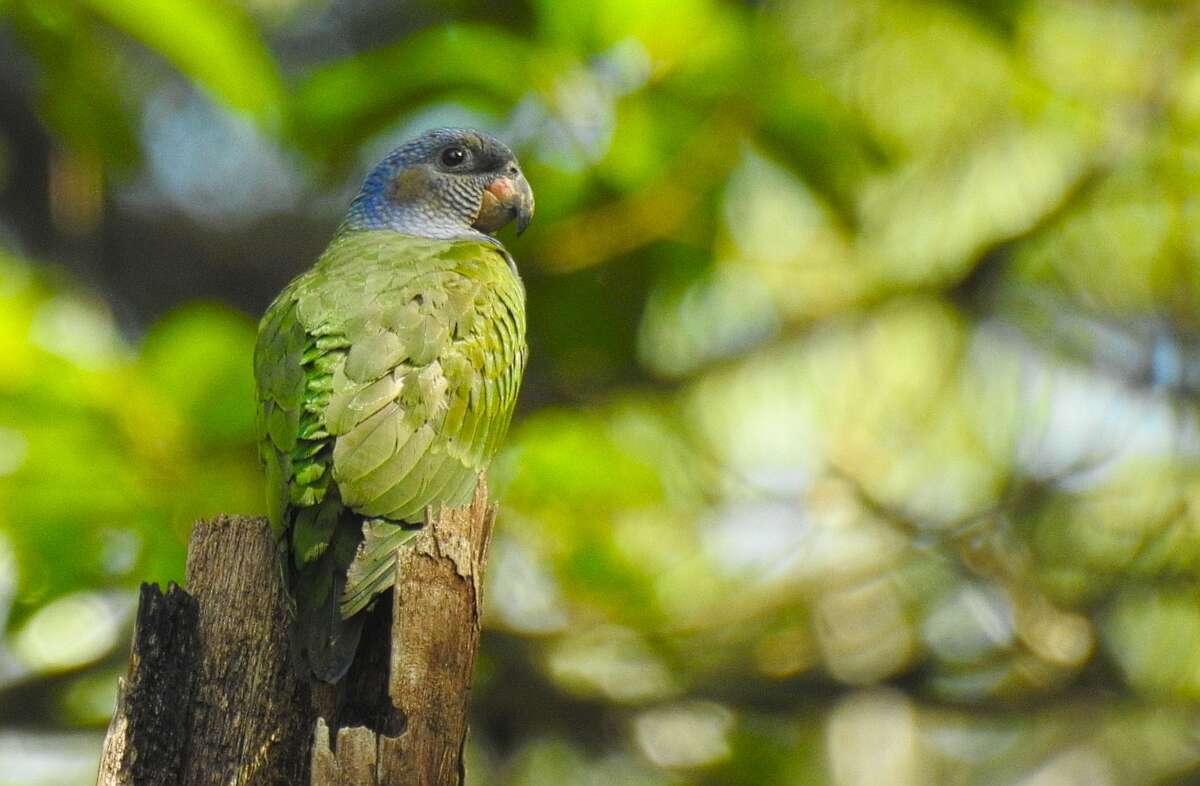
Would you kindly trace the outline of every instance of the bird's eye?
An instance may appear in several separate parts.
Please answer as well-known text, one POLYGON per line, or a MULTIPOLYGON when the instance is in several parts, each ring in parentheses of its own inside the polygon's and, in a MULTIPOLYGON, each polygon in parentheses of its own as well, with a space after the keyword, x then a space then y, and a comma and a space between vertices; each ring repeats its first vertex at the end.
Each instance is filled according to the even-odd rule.
POLYGON ((455 167, 463 163, 466 159, 466 152, 462 147, 452 146, 443 150, 440 156, 441 163, 448 167, 455 167))

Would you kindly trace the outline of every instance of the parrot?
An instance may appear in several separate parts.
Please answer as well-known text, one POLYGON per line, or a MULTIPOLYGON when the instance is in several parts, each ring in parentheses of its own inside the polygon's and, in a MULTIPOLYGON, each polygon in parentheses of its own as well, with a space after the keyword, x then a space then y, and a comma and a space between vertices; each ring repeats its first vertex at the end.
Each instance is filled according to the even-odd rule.
POLYGON ((278 549, 292 612, 290 640, 296 667, 308 677, 332 684, 342 679, 352 664, 368 606, 394 584, 397 553, 441 507, 468 503, 508 429, 527 360, 524 287, 513 259, 493 233, 513 221, 520 235, 535 211, 533 192, 512 150, 493 136, 471 129, 439 128, 425 132, 396 148, 370 171, 329 244, 313 266, 286 285, 261 318, 254 353, 258 451, 266 476, 268 521, 278 549))

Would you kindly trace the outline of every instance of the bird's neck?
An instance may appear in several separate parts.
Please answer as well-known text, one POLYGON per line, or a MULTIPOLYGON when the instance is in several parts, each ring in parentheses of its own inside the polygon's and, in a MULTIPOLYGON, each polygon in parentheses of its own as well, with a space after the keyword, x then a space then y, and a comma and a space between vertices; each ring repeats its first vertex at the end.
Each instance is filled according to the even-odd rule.
POLYGON ((445 216, 427 206, 417 205, 398 205, 379 194, 360 194, 353 202, 342 225, 342 230, 388 230, 410 236, 437 240, 468 239, 487 241, 494 240, 489 235, 445 216))

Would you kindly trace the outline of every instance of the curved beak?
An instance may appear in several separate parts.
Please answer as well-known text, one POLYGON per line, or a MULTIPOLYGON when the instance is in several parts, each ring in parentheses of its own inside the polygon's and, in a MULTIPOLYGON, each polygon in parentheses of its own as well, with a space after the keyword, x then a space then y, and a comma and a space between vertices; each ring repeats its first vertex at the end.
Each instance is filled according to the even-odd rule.
POLYGON ((475 228, 488 233, 493 232, 515 219, 518 236, 524 231, 532 219, 534 211, 534 198, 532 190, 523 173, 519 171, 512 175, 505 175, 497 178, 485 188, 479 212, 474 223, 475 228))

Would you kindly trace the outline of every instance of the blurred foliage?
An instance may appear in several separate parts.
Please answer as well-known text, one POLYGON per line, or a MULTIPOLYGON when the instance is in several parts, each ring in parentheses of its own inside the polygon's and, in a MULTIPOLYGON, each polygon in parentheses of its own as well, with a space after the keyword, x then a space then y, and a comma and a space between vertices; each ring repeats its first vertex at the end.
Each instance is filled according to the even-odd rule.
POLYGON ((255 464, 245 448, 254 435, 253 412, 243 401, 253 395, 253 383, 244 363, 255 341, 251 321, 217 305, 197 304, 180 309, 149 332, 136 353, 119 335, 103 305, 62 280, 5 257, 1 298, 5 334, 22 339, 4 353, 1 404, 4 415, 3 529, 19 565, 19 581, 10 623, 20 625, 32 610, 69 592, 143 577, 160 581, 181 579, 188 527, 196 517, 216 514, 232 504, 255 512, 263 508, 255 464))
POLYGON ((487 628, 477 682, 470 780, 512 786, 560 784, 1182 784, 1200 779, 1200 423, 1200 9, 1191 4, 1068 0, 780 0, 763 3, 674 0, 412 4, 270 0, 164 2, 8 0, 0 87, 18 97, 0 134, 0 228, 11 249, 0 265, 0 487, 0 708, 0 759, 0 783, 83 782, 122 667, 135 582, 180 578, 190 521, 221 511, 261 511, 261 479, 253 457, 250 358, 256 312, 321 249, 365 167, 405 136, 429 125, 468 122, 513 141, 538 195, 539 217, 525 237, 508 240, 528 285, 532 359, 518 420, 491 477, 503 507, 489 575, 487 628))

